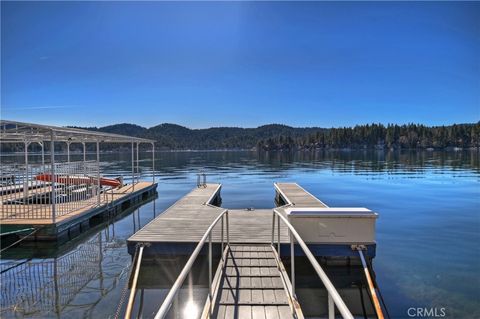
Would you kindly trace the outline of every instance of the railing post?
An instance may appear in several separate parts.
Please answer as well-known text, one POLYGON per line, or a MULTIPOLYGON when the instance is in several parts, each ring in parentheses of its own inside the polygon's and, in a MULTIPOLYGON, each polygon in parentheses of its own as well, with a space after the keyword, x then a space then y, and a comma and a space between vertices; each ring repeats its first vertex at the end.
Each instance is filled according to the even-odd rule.
POLYGON ((85 142, 82 142, 83 152, 83 175, 85 176, 87 175, 86 158, 86 146, 85 142))
POLYGON ((41 147, 42 155, 41 153, 42 167, 42 171, 46 170, 45 169, 45 158, 44 149, 44 145, 43 141, 41 142, 39 142, 39 144, 41 147))
POLYGON ((209 314, 213 313, 212 312, 212 234, 210 230, 209 237, 209 250, 208 254, 209 264, 209 307, 209 314))
MULTIPOLYGON (((27 202, 29 194, 28 165, 29 165, 28 160, 28 152, 29 142, 24 141, 24 161, 25 167, 24 178, 23 183, 24 207, 27 207, 27 202)), ((28 211, 28 207, 26 210, 28 211)))
POLYGON ((97 198, 97 205, 100 205, 101 197, 100 187, 101 189, 100 180, 100 160, 99 147, 99 143, 97 140, 96 145, 96 150, 97 168, 97 193, 98 191, 97 198))
POLYGON ((131 143, 132 149, 131 155, 132 161, 132 191, 134 191, 135 185, 135 175, 134 171, 135 167, 134 152, 134 142, 131 143))
POLYGON ((273 212, 272 217, 272 230, 271 241, 271 245, 274 246, 274 240, 275 224, 275 212, 273 212))
POLYGON ((155 183, 155 149, 154 142, 152 142, 152 182, 155 183))
POLYGON ((226 224, 227 240, 227 245, 230 249, 229 233, 229 212, 227 209, 226 216, 226 224))
POLYGON ((224 261, 224 257, 223 253, 224 249, 224 217, 222 214, 221 223, 221 257, 222 261, 224 261))
POLYGON ((138 184, 139 181, 139 173, 140 175, 139 170, 139 147, 140 143, 139 142, 135 143, 137 144, 136 155, 136 178, 138 184))
POLYGON ((70 142, 65 143, 67 144, 67 163, 70 163, 70 142))
POLYGON ((327 292, 328 294, 328 318, 330 319, 334 319, 335 317, 335 307, 333 299, 331 296, 331 294, 327 292))
POLYGON ((294 246, 294 239, 293 235, 289 229, 290 243, 291 261, 291 272, 292 290, 292 297, 296 298, 295 297, 295 264, 294 246))
POLYGON ((278 231, 277 238, 277 248, 279 259, 281 255, 280 250, 281 246, 280 239, 280 217, 278 217, 277 224, 278 231))

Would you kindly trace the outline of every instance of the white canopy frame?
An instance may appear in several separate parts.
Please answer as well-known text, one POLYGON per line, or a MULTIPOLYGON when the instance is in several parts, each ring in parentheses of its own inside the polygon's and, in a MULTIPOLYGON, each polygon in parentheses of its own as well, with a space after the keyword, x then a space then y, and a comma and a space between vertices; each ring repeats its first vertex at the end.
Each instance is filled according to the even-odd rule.
MULTIPOLYGON (((55 173, 55 167, 61 162, 55 159, 55 146, 59 143, 66 143, 66 148, 67 158, 66 163, 70 163, 70 144, 81 144, 83 151, 83 163, 87 163, 87 154, 86 152, 87 144, 94 144, 95 148, 97 169, 97 185, 100 185, 100 144, 131 144, 132 162, 132 184, 133 190, 140 179, 139 160, 139 152, 140 144, 150 144, 152 148, 152 183, 155 183, 155 142, 154 140, 84 129, 27 123, 7 120, 0 120, 0 144, 19 144, 23 145, 24 155, 24 169, 23 176, 25 176, 23 190, 24 199, 28 197, 29 148, 30 144, 38 144, 41 149, 41 157, 42 167, 46 167, 45 158, 45 146, 49 144, 50 154, 50 174, 52 175, 51 190, 51 198, 55 199, 56 182, 55 173)), ((53 222, 55 222, 56 212, 56 199, 51 202, 52 208, 52 216, 53 222)), ((100 191, 98 195, 97 203, 100 204, 100 191)), ((0 174, 3 174, 4 169, 0 169, 0 174)))

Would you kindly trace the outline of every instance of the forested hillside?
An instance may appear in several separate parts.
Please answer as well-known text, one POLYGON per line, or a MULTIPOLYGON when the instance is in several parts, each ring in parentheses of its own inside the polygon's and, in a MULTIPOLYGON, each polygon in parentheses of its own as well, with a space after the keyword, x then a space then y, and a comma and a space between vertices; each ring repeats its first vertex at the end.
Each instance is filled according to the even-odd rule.
POLYGON ((415 124, 403 125, 391 125, 385 126, 380 124, 362 125, 353 127, 335 128, 308 133, 296 138, 288 135, 282 135, 266 139, 262 139, 257 142, 257 148, 266 150, 281 149, 300 149, 325 148, 338 149, 347 148, 358 149, 362 148, 413 149, 419 148, 423 149, 432 148, 436 149, 455 148, 464 148, 479 147, 480 143, 480 122, 475 124, 462 124, 458 125, 429 127, 422 125, 415 124))
POLYGON ((457 124, 449 126, 440 126, 430 127, 418 124, 400 125, 385 125, 379 124, 359 125, 354 127, 332 128, 327 129, 318 127, 306 128, 297 128, 276 124, 266 125, 254 128, 220 127, 204 129, 190 129, 176 124, 162 124, 149 128, 131 124, 119 124, 99 128, 91 127, 87 129, 154 139, 157 143, 157 149, 185 150, 216 149, 250 149, 254 148, 268 150, 304 149, 381 148, 407 149, 420 148, 430 148, 441 149, 457 147, 462 148, 480 147, 480 122, 469 124, 457 124))

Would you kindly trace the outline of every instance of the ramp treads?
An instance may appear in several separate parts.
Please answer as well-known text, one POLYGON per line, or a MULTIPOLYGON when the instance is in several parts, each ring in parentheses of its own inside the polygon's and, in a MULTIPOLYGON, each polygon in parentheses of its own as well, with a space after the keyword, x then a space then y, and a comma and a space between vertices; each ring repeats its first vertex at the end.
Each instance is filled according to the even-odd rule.
POLYGON ((242 305, 238 306, 228 305, 221 305, 216 313, 214 318, 234 318, 251 319, 280 319, 293 318, 289 306, 254 306, 242 305))
POLYGON ((217 291, 214 310, 211 318, 259 318, 263 319, 278 318, 293 318, 287 293, 273 252, 271 246, 267 245, 231 245, 230 250, 227 255, 219 287, 217 291))

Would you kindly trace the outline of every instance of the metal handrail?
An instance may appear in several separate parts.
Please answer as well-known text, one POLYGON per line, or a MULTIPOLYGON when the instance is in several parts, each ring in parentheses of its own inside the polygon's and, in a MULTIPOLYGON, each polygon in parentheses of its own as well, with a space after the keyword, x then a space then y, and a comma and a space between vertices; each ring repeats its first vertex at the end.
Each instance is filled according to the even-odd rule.
MULTIPOLYGON (((216 224, 221 220, 222 222, 221 243, 223 252, 224 239, 223 233, 223 225, 226 224, 226 228, 227 246, 229 246, 229 217, 228 210, 224 210, 212 223, 208 228, 185 265, 177 279, 170 290, 160 308, 154 318, 157 319, 162 319, 166 316, 177 293, 191 269, 208 237, 209 245, 209 299, 211 305, 212 299, 212 242, 211 233, 216 224), (223 222, 224 216, 226 219, 226 223, 223 222)), ((222 254, 223 259, 223 253, 222 254)))
POLYGON ((274 242, 275 224, 275 215, 279 216, 278 225, 278 256, 280 256, 280 219, 288 226, 290 241, 291 249, 290 247, 291 255, 291 279, 292 283, 291 288, 291 294, 295 299, 295 283, 294 250, 294 237, 300 246, 323 283, 328 292, 329 318, 334 318, 334 313, 333 304, 336 305, 341 314, 344 319, 352 319, 354 318, 350 311, 326 274, 305 243, 292 225, 280 212, 273 208, 272 238, 271 243, 273 248, 275 248, 274 242))

